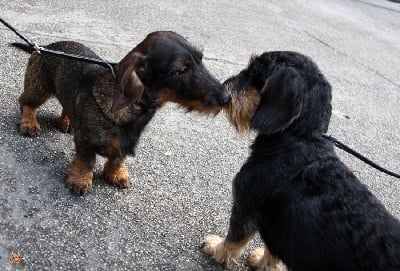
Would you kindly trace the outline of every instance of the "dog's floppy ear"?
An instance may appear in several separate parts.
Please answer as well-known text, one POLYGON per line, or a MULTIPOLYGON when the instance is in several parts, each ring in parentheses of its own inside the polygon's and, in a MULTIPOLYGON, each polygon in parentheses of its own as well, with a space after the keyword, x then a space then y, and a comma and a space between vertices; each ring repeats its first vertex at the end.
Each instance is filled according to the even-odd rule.
POLYGON ((303 94, 305 86, 305 82, 302 76, 293 68, 283 68, 273 73, 266 81, 263 88, 260 90, 261 100, 259 106, 251 120, 251 127, 261 133, 266 134, 272 134, 283 130, 291 124, 295 119, 299 117, 302 108, 303 94))
POLYGON ((120 88, 117 92, 114 98, 112 106, 112 113, 119 110, 138 100, 140 100, 144 92, 145 87, 138 75, 137 72, 143 70, 145 67, 145 60, 143 56, 136 56, 133 64, 129 66, 124 72, 120 80, 120 88))

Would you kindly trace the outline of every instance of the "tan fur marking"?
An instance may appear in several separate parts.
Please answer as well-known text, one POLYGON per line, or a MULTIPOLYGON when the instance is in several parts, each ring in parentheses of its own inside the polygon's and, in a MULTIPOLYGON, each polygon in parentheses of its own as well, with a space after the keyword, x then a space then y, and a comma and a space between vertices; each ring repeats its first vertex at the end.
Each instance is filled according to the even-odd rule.
POLYGON ((67 115, 64 110, 63 110, 59 120, 59 126, 61 131, 65 133, 69 131, 70 129, 70 120, 68 116, 67 115))
POLYGON ((30 136, 34 137, 39 135, 41 131, 40 125, 37 120, 36 117, 36 109, 34 109, 28 106, 23 106, 22 108, 22 112, 21 116, 20 125, 19 127, 22 134, 26 134, 30 136))
POLYGON ((236 91, 231 91, 231 95, 232 99, 231 103, 226 107, 225 112, 229 120, 239 133, 243 134, 250 131, 250 121, 254 114, 260 102, 260 95, 258 91, 254 89, 250 89, 245 91, 245 92, 242 96, 238 97, 236 91))
POLYGON ((259 271, 279 271, 283 270, 283 266, 282 262, 278 259, 273 257, 270 252, 268 248, 266 246, 262 248, 258 248, 252 251, 248 258, 248 265, 252 268, 259 271))
POLYGON ((73 159, 71 168, 66 179, 65 186, 73 191, 82 195, 86 193, 91 190, 92 186, 93 172, 92 168, 88 167, 85 162, 79 159, 79 158, 76 154, 73 159))
POLYGON ((231 262, 236 262, 238 261, 243 249, 251 238, 252 235, 245 239, 239 242, 235 243, 226 242, 224 239, 216 235, 207 235, 204 239, 203 243, 204 245, 203 249, 205 253, 211 256, 216 262, 221 264, 225 263, 228 264, 231 262))
POLYGON ((120 188, 126 188, 128 187, 130 183, 129 178, 129 174, 127 170, 124 162, 116 163, 111 162, 113 161, 108 160, 107 161, 104 166, 103 173, 104 176, 107 181, 111 184, 120 188))
POLYGON ((176 96, 174 91, 169 89, 163 89, 160 91, 159 98, 160 96, 160 101, 163 105, 169 102, 171 102, 176 103, 185 108, 189 111, 193 111, 194 110, 201 114, 206 115, 217 115, 222 109, 222 107, 218 106, 207 107, 203 105, 200 101, 196 100, 188 101, 180 98, 176 96))

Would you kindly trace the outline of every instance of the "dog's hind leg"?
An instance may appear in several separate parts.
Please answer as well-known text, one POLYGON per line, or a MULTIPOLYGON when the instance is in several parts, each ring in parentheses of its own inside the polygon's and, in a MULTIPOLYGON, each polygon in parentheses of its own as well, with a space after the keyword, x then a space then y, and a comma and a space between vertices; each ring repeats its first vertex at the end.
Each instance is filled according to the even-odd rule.
POLYGON ((36 112, 37 108, 43 104, 46 100, 50 98, 53 94, 50 90, 51 86, 50 87, 46 79, 42 78, 40 67, 40 56, 36 55, 36 53, 33 53, 28 62, 25 76, 24 87, 24 91, 19 98, 20 107, 21 111, 21 117, 19 129, 22 134, 27 135, 34 137, 39 135, 41 131, 40 125, 36 118, 36 112))
POLYGON ((216 235, 209 235, 204 238, 203 245, 204 252, 212 257, 216 262, 229 264, 231 261, 236 262, 239 258, 243 249, 246 245, 252 238, 257 230, 255 225, 249 216, 243 215, 240 206, 235 202, 232 211, 230 221, 229 229, 227 237, 224 239, 216 235))
POLYGON ((283 266, 282 262, 278 259, 272 256, 267 246, 266 246, 262 248, 258 248, 252 251, 248 258, 248 265, 252 268, 256 270, 265 271, 279 271, 283 270, 283 266))
POLYGON ((66 133, 70 131, 71 129, 70 120, 63 108, 59 121, 59 127, 62 132, 66 133))
POLYGON ((40 136, 41 129, 40 125, 36 118, 36 112, 38 107, 44 103, 47 99, 51 97, 51 95, 42 96, 36 97, 37 93, 34 91, 30 90, 25 87, 25 90, 19 99, 21 112, 21 116, 19 128, 20 132, 24 135, 28 135, 32 137, 40 136))
POLYGON ((111 184, 118 187, 123 188, 127 188, 129 185, 129 174, 127 170, 123 159, 118 159, 116 160, 112 159, 108 159, 104 166, 103 173, 105 179, 111 184))
POLYGON ((21 117, 19 127, 21 134, 26 135, 33 137, 39 136, 41 132, 41 128, 39 123, 36 118, 36 109, 28 106, 21 106, 21 117))

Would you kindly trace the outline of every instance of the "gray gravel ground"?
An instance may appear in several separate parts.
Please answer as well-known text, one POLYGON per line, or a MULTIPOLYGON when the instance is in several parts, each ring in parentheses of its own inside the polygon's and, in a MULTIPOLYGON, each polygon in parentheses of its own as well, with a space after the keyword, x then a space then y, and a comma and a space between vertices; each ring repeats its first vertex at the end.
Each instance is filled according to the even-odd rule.
MULTIPOLYGON (((42 136, 33 139, 21 136, 17 131, 19 112, 17 100, 23 88, 24 69, 28 56, 7 46, 8 42, 19 41, 13 33, 0 25, 0 270, 224 270, 203 255, 199 247, 202 237, 208 233, 226 234, 231 203, 230 181, 246 158, 253 135, 242 137, 237 136, 222 114, 214 118, 205 118, 192 113, 188 114, 173 105, 161 109, 143 134, 135 158, 129 158, 127 164, 132 182, 130 189, 122 190, 109 186, 101 177, 101 162, 96 167, 93 192, 83 197, 74 196, 63 185, 73 153, 72 136, 58 132, 55 123, 61 109, 56 101, 49 101, 39 112, 38 117, 43 129, 42 136), (20 253, 25 260, 20 264, 10 264, 7 259, 11 253, 20 253)), ((8 1, 0 0, 0 16, 41 44, 59 40, 72 40, 84 42, 106 59, 117 62, 152 30, 174 30, 205 50, 205 65, 221 80, 241 70, 246 64, 251 54, 272 50, 295 50, 311 56, 329 79, 334 89, 333 103, 334 111, 329 132, 386 167, 399 171, 400 143, 399 111, 400 99, 400 5, 391 1, 369 0, 263 1, 259 0, 241 1, 131 1, 76 1, 8 1)), ((383 202, 395 216, 400 217, 400 181, 380 173, 345 153, 338 151, 343 160, 357 169, 357 174, 383 202)), ((227 266, 231 270, 246 270, 243 257, 239 264, 227 266)), ((257 237, 249 247, 261 245, 257 237)))

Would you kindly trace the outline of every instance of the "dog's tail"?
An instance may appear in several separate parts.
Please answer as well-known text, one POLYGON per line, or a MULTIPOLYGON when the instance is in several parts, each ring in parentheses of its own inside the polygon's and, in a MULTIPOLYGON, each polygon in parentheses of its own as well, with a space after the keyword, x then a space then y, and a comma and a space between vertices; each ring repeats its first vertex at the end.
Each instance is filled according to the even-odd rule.
POLYGON ((15 47, 23 51, 28 53, 32 53, 34 50, 34 48, 33 48, 29 45, 22 43, 14 42, 16 43, 10 43, 9 45, 13 47, 15 47))

